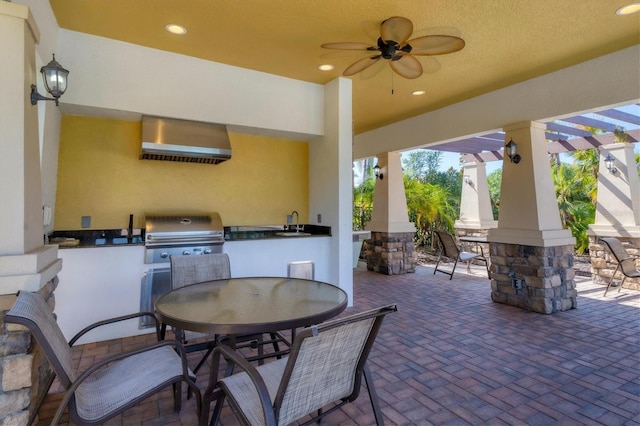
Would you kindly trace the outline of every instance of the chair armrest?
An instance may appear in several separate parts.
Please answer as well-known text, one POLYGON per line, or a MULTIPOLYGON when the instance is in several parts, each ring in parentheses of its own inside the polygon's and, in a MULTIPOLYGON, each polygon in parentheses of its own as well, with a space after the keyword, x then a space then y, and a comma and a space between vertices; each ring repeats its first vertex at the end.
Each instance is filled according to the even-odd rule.
POLYGON ((236 365, 242 369, 249 377, 255 387, 262 406, 265 421, 267 425, 276 424, 272 401, 265 383, 262 377, 259 373, 256 368, 237 352, 230 348, 225 346, 217 346, 213 353, 215 357, 217 351, 220 355, 224 356, 227 361, 236 365))
POLYGON ((66 392, 50 425, 57 425, 61 419, 71 398, 79 386, 96 371, 113 362, 124 359, 137 354, 142 353, 164 346, 174 346, 182 361, 182 368, 185 379, 191 380, 188 369, 186 357, 183 346, 180 342, 173 340, 166 340, 143 348, 118 354, 102 360, 94 364, 86 370, 74 381, 66 392))
POLYGON ((88 332, 98 327, 114 323, 121 321, 147 316, 153 318, 156 330, 156 335, 159 341, 160 339, 160 328, 156 317, 154 313, 150 312, 137 312, 139 313, 134 313, 104 320, 91 324, 80 331, 74 336, 72 338, 69 342, 70 347, 74 345, 78 339, 88 332))

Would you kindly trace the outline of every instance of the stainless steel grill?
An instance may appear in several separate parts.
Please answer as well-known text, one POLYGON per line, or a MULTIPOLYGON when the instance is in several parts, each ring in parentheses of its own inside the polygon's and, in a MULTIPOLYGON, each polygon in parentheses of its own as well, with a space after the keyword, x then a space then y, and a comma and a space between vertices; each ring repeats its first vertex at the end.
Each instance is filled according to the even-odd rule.
POLYGON ((221 219, 218 213, 210 213, 208 214, 160 215, 147 215, 145 221, 145 263, 159 263, 168 262, 171 255, 196 255, 222 252, 222 247, 224 243, 224 231, 221 219))

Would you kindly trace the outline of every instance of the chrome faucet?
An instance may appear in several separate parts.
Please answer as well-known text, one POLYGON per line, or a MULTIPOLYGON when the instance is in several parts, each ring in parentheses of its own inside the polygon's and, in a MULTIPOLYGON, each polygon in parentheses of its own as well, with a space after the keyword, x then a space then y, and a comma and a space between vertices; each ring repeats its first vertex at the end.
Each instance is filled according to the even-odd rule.
POLYGON ((294 213, 296 217, 296 224, 295 231, 298 232, 300 231, 299 224, 299 215, 297 211, 295 209, 291 214, 287 216, 287 223, 289 224, 293 221, 293 217, 294 213))

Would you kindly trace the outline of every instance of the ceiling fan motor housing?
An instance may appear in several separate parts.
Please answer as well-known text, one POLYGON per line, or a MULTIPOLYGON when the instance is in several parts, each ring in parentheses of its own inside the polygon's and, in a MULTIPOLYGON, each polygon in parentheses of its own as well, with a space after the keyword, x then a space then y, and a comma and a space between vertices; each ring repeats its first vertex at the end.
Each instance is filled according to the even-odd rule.
POLYGON ((380 36, 378 39, 378 49, 381 53, 381 55, 384 59, 391 60, 399 60, 402 56, 402 55, 395 53, 399 51, 406 53, 410 53, 412 49, 411 45, 407 44, 398 49, 398 43, 393 40, 383 40, 380 36))

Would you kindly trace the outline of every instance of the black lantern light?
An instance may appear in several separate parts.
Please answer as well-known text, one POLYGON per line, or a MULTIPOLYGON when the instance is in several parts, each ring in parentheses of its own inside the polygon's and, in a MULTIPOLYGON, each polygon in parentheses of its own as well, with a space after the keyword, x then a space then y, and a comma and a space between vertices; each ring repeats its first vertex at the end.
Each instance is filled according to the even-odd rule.
POLYGON ((607 153, 607 155, 605 159, 604 158, 605 165, 607 169, 610 173, 615 174, 618 170, 615 166, 615 158, 609 153, 607 153))
POLYGON ((58 104, 58 100, 66 90, 67 86, 67 79, 69 71, 63 68, 55 59, 55 55, 53 55, 53 60, 46 65, 42 67, 40 71, 43 77, 46 90, 53 98, 48 98, 37 93, 37 86, 33 84, 31 86, 31 104, 36 105, 39 100, 54 100, 57 106, 58 104))
POLYGON ((517 154, 517 145, 511 138, 510 140, 505 146, 505 152, 506 156, 508 156, 513 163, 517 164, 520 162, 521 158, 519 154, 517 154))
POLYGON ((374 173, 376 177, 377 178, 382 180, 383 178, 384 180, 384 175, 381 168, 377 163, 374 167, 374 173))

